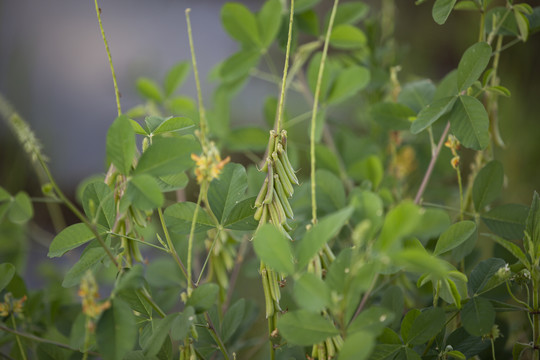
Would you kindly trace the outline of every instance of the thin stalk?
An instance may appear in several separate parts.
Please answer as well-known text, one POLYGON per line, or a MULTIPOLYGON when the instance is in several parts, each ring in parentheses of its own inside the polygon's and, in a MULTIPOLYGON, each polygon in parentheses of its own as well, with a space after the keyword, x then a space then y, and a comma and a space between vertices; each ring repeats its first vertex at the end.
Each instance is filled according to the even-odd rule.
POLYGON ((496 360, 494 341, 493 336, 491 336, 490 339, 491 343, 492 357, 493 360, 496 360))
POLYGON ((459 189, 460 203, 460 220, 463 221, 464 217, 464 207, 463 190, 461 172, 459 167, 459 163, 457 167, 456 166, 456 170, 457 176, 459 189))
POLYGON ((282 80, 281 85, 280 98, 278 108, 278 115, 276 121, 276 131, 279 135, 281 128, 282 124, 283 111, 285 95, 285 89, 287 81, 287 76, 289 64, 289 59, 291 43, 292 33, 292 29, 294 13, 294 0, 291 0, 290 7, 290 14, 289 25, 288 36, 285 61, 282 80))
POLYGON ((512 299, 518 303, 524 306, 526 310, 531 311, 532 311, 532 308, 526 303, 520 300, 515 296, 511 290, 510 286, 509 281, 504 282, 506 283, 507 290, 512 299))
MULTIPOLYGON (((171 240, 168 230, 164 221, 163 214, 161 208, 158 208, 158 214, 162 227, 166 240, 168 247, 169 247, 169 251, 177 263, 179 267, 184 275, 187 280, 189 278, 188 277, 186 269, 179 256, 171 240)), ((188 282, 189 284, 189 279, 188 282)))
MULTIPOLYGON (((81 353, 81 350, 70 347, 69 345, 58 342, 51 340, 46 339, 27 333, 12 329, 7 326, 0 324, 0 330, 11 333, 15 335, 32 341, 49 344, 65 349, 81 353)), ((95 356, 100 356, 99 353, 89 351, 88 354, 95 356)))
POLYGON ((533 357, 534 360, 540 360, 540 351, 538 339, 540 335, 540 328, 539 299, 538 288, 539 282, 536 276, 534 276, 533 281, 532 298, 533 296, 533 352, 534 350, 533 357))
POLYGON ((484 32, 485 24, 485 17, 486 15, 484 5, 481 10, 481 15, 480 22, 479 33, 478 42, 480 42, 484 41, 485 35, 485 30, 484 32))
POLYGON ((88 351, 87 351, 90 345, 90 328, 91 320, 89 316, 86 316, 85 328, 85 332, 83 350, 84 354, 83 355, 83 359, 81 360, 86 360, 88 357, 88 351))
POLYGON ((206 118, 205 108, 204 107, 201 88, 196 58, 193 39, 192 34, 192 30, 190 18, 190 13, 191 9, 189 7, 185 12, 188 31, 189 42, 193 68, 196 85, 198 101, 199 112, 200 136, 201 143, 203 148, 203 152, 205 152, 207 144, 206 136, 208 129, 206 118))
MULTIPOLYGON (((16 341, 18 345, 21 356, 23 360, 27 360, 27 357, 22 345, 19 335, 15 334, 16 341)), ((15 330, 17 329, 15 318, 15 315, 13 314, 12 313, 11 318, 14 331, 15 330)))
POLYGON ((169 253, 170 251, 160 246, 147 242, 140 240, 140 239, 121 234, 110 231, 109 230, 108 234, 119 237, 124 238, 155 248, 165 252, 169 253))
POLYGON ((373 279, 371 284, 369 288, 364 295, 355 312, 354 316, 351 318, 350 323, 352 323, 358 316, 361 312, 365 306, 370 295, 371 295, 376 283, 378 279, 379 274, 376 274, 373 279))
POLYGON ((335 0, 331 13, 322 53, 314 97, 311 121, 310 142, 311 173, 311 189, 312 211, 312 222, 313 224, 317 223, 317 214, 316 191, 316 182, 315 175, 316 171, 315 144, 315 129, 318 106, 321 88, 322 79, 328 50, 330 34, 331 34, 339 0, 335 0))
POLYGON ((114 85, 118 115, 119 117, 122 113, 120 101, 120 93, 118 87, 115 73, 111 54, 105 34, 101 18, 101 9, 99 8, 97 0, 94 0, 96 12, 99 24, 100 29, 104 43, 107 54, 110 67, 114 85))
POLYGON ((498 50, 497 49, 494 53, 496 54, 506 50, 511 47, 515 45, 520 42, 522 40, 517 38, 509 42, 503 46, 498 50))
POLYGON ((415 204, 419 204, 423 194, 426 188, 434 168, 437 159, 441 150, 443 144, 446 138, 450 128, 450 123, 448 122, 442 134, 436 149, 433 153, 427 170, 424 176, 419 189, 415 197, 415 204))
POLYGON ((203 274, 211 255, 216 243, 218 240, 220 233, 221 229, 217 228, 216 234, 208 251, 208 253, 206 257, 202 267, 200 271, 200 273, 195 284, 197 286, 199 285, 203 274))
POLYGON ((165 318, 166 314, 153 299, 145 288, 143 288, 138 290, 138 293, 146 300, 147 300, 154 310, 158 313, 161 318, 165 318))
POLYGON ((193 288, 192 279, 192 258, 193 246, 194 232, 198 215, 199 210, 202 199, 202 195, 204 191, 205 183, 203 181, 199 194, 196 207, 193 216, 191 226, 188 243, 187 266, 187 274, 188 278, 187 291, 189 297, 193 288))
POLYGON ((208 323, 207 327, 210 333, 210 334, 218 346, 225 359, 226 360, 230 360, 230 358, 228 354, 224 344, 222 340, 219 336, 216 331, 213 323, 207 311, 206 313, 205 311, 204 315, 207 322, 208 323))

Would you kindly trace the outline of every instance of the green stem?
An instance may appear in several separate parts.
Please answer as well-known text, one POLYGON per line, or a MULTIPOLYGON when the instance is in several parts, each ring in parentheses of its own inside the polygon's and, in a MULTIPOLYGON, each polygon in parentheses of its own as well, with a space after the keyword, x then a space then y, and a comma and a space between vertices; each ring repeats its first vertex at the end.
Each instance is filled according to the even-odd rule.
POLYGON ((200 282, 203 275, 205 269, 209 260, 216 243, 218 240, 220 233, 221 229, 217 228, 216 234, 208 251, 208 253, 206 257, 195 285, 198 286, 200 282))
POLYGON ((86 316, 85 328, 85 332, 83 350, 83 359, 81 360, 86 360, 88 357, 88 350, 90 343, 90 332, 89 327, 90 329, 90 324, 91 320, 89 316, 86 316))
MULTIPOLYGON (((186 269, 179 256, 171 240, 168 230, 164 221, 163 214, 161 208, 158 208, 158 214, 162 227, 170 253, 173 257, 184 275, 186 279, 188 279, 188 275, 186 269)), ((188 282, 189 284, 189 279, 188 282)))
POLYGON ((187 289, 188 297, 190 296, 193 287, 192 280, 192 258, 193 246, 194 232, 198 215, 199 210, 201 203, 206 182, 202 182, 195 210, 193 215, 189 237, 188 243, 187 264, 187 272, 188 280, 187 289))
POLYGON ((485 30, 484 32, 485 24, 485 17, 486 15, 484 5, 481 10, 480 26, 479 31, 479 35, 478 42, 480 42, 484 41, 485 35, 485 30))
POLYGON ((538 339, 540 335, 540 328, 539 299, 538 288, 539 282, 537 278, 536 273, 533 277, 533 290, 532 288, 533 305, 533 360, 540 360, 540 352, 538 339))
POLYGON ((165 252, 169 253, 170 251, 160 246, 144 241, 140 240, 140 239, 121 234, 110 231, 109 230, 108 234, 119 237, 124 238, 143 244, 160 250, 165 252))
POLYGON ((289 23, 288 36, 285 61, 282 80, 281 85, 280 98, 278 108, 278 115, 276 121, 276 131, 279 135, 281 128, 282 124, 283 111, 285 95, 285 89, 287 81, 287 77, 289 62, 290 51, 292 34, 292 29, 294 13, 294 0, 291 0, 290 7, 290 16, 289 23))
POLYGON ((459 167, 459 163, 457 167, 456 166, 456 170, 458 181, 459 190, 460 202, 460 220, 463 221, 464 217, 464 207, 463 190, 461 172, 459 167))
POLYGON ((316 120, 322 80, 327 54, 328 52, 329 40, 335 17, 339 0, 335 0, 331 13, 322 53, 314 97, 311 121, 310 142, 311 173, 311 189, 312 211, 312 222, 314 225, 317 221, 316 185, 316 181, 315 177, 316 171, 315 144, 315 132, 316 120))
POLYGON ((145 300, 149 302, 153 309, 158 313, 161 318, 165 318, 166 314, 153 299, 145 288, 142 288, 138 290, 138 292, 145 300))
MULTIPOLYGON (((22 345, 19 335, 15 334, 16 341, 18 345, 21 356, 23 360, 27 360, 27 357, 22 345)), ((15 314, 11 314, 11 318, 14 331, 15 330, 17 329, 15 318, 15 314)))
POLYGON ((189 42, 191 55, 194 74, 196 85, 198 101, 199 113, 199 122, 201 131, 200 134, 200 138, 204 153, 206 153, 207 143, 206 137, 208 129, 206 118, 205 108, 204 107, 201 88, 196 58, 193 39, 192 34, 192 30, 190 18, 190 13, 191 9, 187 8, 185 12, 188 31, 189 42))
POLYGON ((120 93, 118 87, 115 73, 112 61, 112 57, 105 34, 101 18, 101 9, 99 8, 97 0, 94 0, 96 12, 99 24, 100 29, 104 43, 107 54, 110 67, 114 85, 118 115, 119 117, 122 113, 120 102, 120 93))
POLYGON ((491 343, 492 357, 493 360, 496 360, 495 350, 494 341, 493 337, 491 335, 490 339, 491 343))
POLYGON ((210 334, 218 346, 225 359, 225 360, 229 360, 230 358, 228 354, 224 344, 222 340, 219 336, 216 331, 213 323, 207 311, 204 314, 206 320, 208 324, 207 327, 210 333, 210 334))

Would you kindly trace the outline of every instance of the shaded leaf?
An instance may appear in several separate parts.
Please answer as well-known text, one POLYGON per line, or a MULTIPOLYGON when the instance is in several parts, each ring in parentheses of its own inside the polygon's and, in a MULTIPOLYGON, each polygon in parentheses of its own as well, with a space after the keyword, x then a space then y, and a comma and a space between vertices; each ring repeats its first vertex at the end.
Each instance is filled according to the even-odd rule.
POLYGON ((281 25, 282 17, 282 6, 280 0, 270 0, 265 2, 259 13, 257 15, 258 29, 260 34, 262 46, 265 48, 269 47, 278 34, 281 25))
POLYGON ((481 211, 484 207, 488 205, 499 196, 502 190, 504 179, 504 171, 501 163, 495 160, 492 160, 481 169, 475 178, 472 191, 472 197, 477 211, 481 211))
POLYGON ((352 66, 340 72, 335 81, 330 91, 327 101, 330 104, 337 104, 355 95, 359 91, 367 86, 370 80, 370 72, 367 68, 360 66, 352 66))
POLYGON ((164 201, 164 197, 156 180, 151 175, 144 174, 134 176, 128 184, 126 191, 126 195, 133 205, 139 209, 144 211, 153 209, 162 206, 164 201))
MULTIPOLYGON (((55 257, 62 256, 66 252, 92 240, 95 238, 94 233, 83 223, 78 223, 67 227, 60 232, 53 240, 49 247, 48 257, 55 257)), ((98 232, 102 237, 108 230, 98 225, 97 228, 98 232)))
POLYGON ((244 167, 239 164, 230 163, 226 165, 219 177, 211 182, 208 191, 208 199, 213 212, 220 223, 223 223, 228 216, 233 207, 241 201, 247 188, 247 175, 244 167))
POLYGON ((176 64, 168 71, 164 81, 165 96, 168 97, 174 93, 176 89, 184 83, 188 75, 190 70, 190 66, 189 62, 185 61, 181 61, 176 64))
POLYGON ((294 299, 300 308, 314 312, 321 311, 330 304, 330 291, 323 280, 318 276, 311 273, 303 273, 295 282, 293 292, 294 299))
POLYGON ((445 23, 447 19, 455 5, 457 0, 436 0, 433 6, 432 10, 432 14, 433 18, 437 24, 441 25, 445 23))
POLYGON ((467 220, 458 222, 452 225, 442 234, 437 242, 433 255, 439 255, 444 253, 458 246, 470 238, 476 231, 476 223, 472 221, 467 220))
POLYGON ((34 213, 32 203, 30 198, 26 192, 20 191, 14 196, 10 206, 8 212, 7 216, 10 221, 17 224, 21 224, 25 223, 31 219, 34 213))
POLYGON ((144 77, 142 77, 137 79, 136 83, 136 87, 139 93, 142 97, 146 99, 156 101, 154 102, 161 103, 163 100, 163 95, 159 86, 154 80, 144 77))
POLYGON ((452 131, 461 143, 466 147, 475 150, 481 150, 487 147, 489 140, 489 120, 487 112, 481 102, 475 98, 470 96, 459 96, 454 106, 449 114, 449 119, 452 131))
POLYGON ((16 271, 14 266, 12 264, 8 263, 2 263, 4 264, 0 264, 0 291, 2 291, 11 281, 14 276, 16 271))
POLYGON ((79 284, 81 279, 88 270, 95 269, 99 262, 106 257, 106 252, 100 245, 96 240, 86 247, 82 254, 80 258, 66 274, 62 283, 62 287, 69 287, 74 286, 79 284))
POLYGON ((414 134, 418 134, 423 130, 430 126, 444 115, 448 113, 453 107, 456 101, 456 96, 448 96, 436 100, 422 109, 415 120, 411 125, 410 131, 414 134))
POLYGON ((404 85, 399 94, 397 100, 401 104, 405 105, 417 113, 422 109, 431 103, 432 103, 436 89, 436 88, 432 81, 428 79, 411 82, 404 85))
POLYGON ((82 204, 86 215, 90 220, 110 229, 113 227, 116 215, 113 191, 102 181, 95 181, 90 183, 84 188, 82 198, 82 204))
POLYGON ((195 312, 199 314, 211 308, 217 299, 219 291, 219 285, 212 283, 205 283, 194 289, 191 295, 186 302, 186 306, 190 306, 194 308, 195 312))
POLYGON ((350 335, 348 335, 339 352, 339 359, 342 360, 348 359, 349 360, 362 360, 370 358, 371 353, 375 346, 375 337, 373 333, 365 331, 360 331, 350 335))
MULTIPOLYGON (((460 92, 467 89, 470 86, 478 79, 488 64, 490 59, 492 50, 490 45, 485 42, 478 42, 468 48, 464 53, 459 63, 457 73, 457 87, 460 92)), ((449 1, 447 0, 437 0, 440 1, 449 1)))
POLYGON ((137 334, 137 328, 135 322, 135 318, 129 306, 123 301, 116 297, 112 302, 111 307, 102 314, 97 324, 96 333, 96 338, 99 351, 105 360, 112 360, 121 359, 127 352, 133 348, 137 334))
POLYGON ((299 345, 308 346, 322 341, 329 337, 336 335, 339 333, 338 331, 329 320, 325 318, 318 313, 311 312, 303 310, 295 310, 286 313, 278 319, 277 326, 281 335, 290 343, 299 345))
MULTIPOLYGON (((180 203, 176 203, 168 207, 167 208, 164 213, 164 219, 170 231, 180 234, 189 234, 195 210, 197 205, 191 202, 184 202, 180 203)), ((195 232, 199 232, 208 230, 214 227, 215 225, 210 216, 203 210, 199 207, 198 215, 196 221, 195 232)))
POLYGON ((136 151, 135 136, 135 131, 134 131, 130 121, 126 116, 122 115, 115 120, 109 128, 106 139, 106 152, 108 160, 124 175, 129 174, 136 151))
POLYGON ((234 205, 227 217, 223 222, 223 227, 233 230, 253 230, 257 228, 258 222, 254 220, 253 216, 255 211, 255 207, 254 204, 256 197, 250 197, 239 202, 234 205))
POLYGON ((528 207, 520 204, 504 204, 490 210, 486 213, 482 214, 481 218, 490 230, 496 234, 508 240, 517 239, 522 239, 524 235, 525 225, 529 209, 528 207))
POLYGON ((257 231, 253 240, 253 244, 255 252, 260 259, 271 268, 276 271, 285 274, 292 274, 294 271, 293 256, 290 241, 274 226, 270 224, 265 224, 257 231))
POLYGON ((227 342, 236 331, 239 327, 243 320, 246 307, 245 299, 239 299, 228 309, 224 316, 223 321, 221 327, 221 334, 223 342, 227 342))
POLYGON ((365 34, 358 28, 352 25, 343 24, 334 27, 330 36, 330 45, 336 48, 349 50, 363 48, 366 44, 367 40, 365 34))
POLYGON ((221 10, 221 20, 224 27, 231 37, 240 42, 245 46, 261 46, 261 40, 256 18, 247 7, 240 3, 226 3, 221 10))
POLYGON ((385 102, 381 102, 374 105, 370 110, 370 114, 375 122, 385 128, 393 130, 407 130, 411 125, 409 119, 415 115, 415 112, 405 105, 399 103, 385 102))
POLYGON ((173 323, 179 315, 178 313, 168 314, 164 319, 152 319, 153 323, 151 335, 144 340, 141 344, 145 355, 148 356, 154 356, 158 354, 163 344, 168 336, 173 323))
POLYGON ((471 272, 470 277, 469 275, 468 289, 471 296, 480 292, 485 286, 492 277, 496 274, 498 270, 506 265, 505 261, 501 259, 497 258, 490 258, 479 263, 471 272))
POLYGON ((489 333, 491 330, 495 320, 495 311, 490 301, 478 296, 474 296, 465 304, 461 312, 463 326, 469 334, 477 336, 482 336, 489 333))
POLYGON ((148 148, 141 156, 135 169, 134 174, 147 174, 155 176, 161 176, 177 174, 182 172, 194 165, 191 154, 200 152, 200 145, 194 139, 190 138, 156 138, 148 148))

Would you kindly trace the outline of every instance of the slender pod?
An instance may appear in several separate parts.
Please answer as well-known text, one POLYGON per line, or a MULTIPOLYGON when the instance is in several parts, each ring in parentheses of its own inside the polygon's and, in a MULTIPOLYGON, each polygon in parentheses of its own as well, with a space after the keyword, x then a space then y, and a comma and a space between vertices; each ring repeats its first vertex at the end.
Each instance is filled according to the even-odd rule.
POLYGON ((266 192, 266 196, 264 200, 263 199, 263 204, 270 204, 272 200, 273 191, 272 190, 274 185, 273 184, 274 179, 273 175, 273 171, 272 160, 269 158, 267 158, 267 169, 268 173, 267 178, 268 182, 267 183, 267 187, 268 191, 266 192))
POLYGON ((275 151, 272 155, 276 169, 276 173, 279 175, 281 182, 284 187, 285 190, 289 197, 293 195, 294 191, 291 181, 284 168, 276 152, 275 151))
POLYGON ((268 178, 265 178, 265 179, 261 188, 259 192, 255 201, 255 206, 260 208, 267 194, 268 186, 268 178))
POLYGON ((291 206, 287 198, 285 191, 281 182, 279 179, 279 176, 275 175, 274 178, 274 188, 276 191, 277 195, 285 213, 286 217, 292 220, 294 218, 294 214, 291 206))
POLYGON ((286 152, 283 148, 281 144, 278 144, 277 150, 278 156, 290 180, 297 185, 299 185, 299 182, 294 170, 289 160, 286 152))

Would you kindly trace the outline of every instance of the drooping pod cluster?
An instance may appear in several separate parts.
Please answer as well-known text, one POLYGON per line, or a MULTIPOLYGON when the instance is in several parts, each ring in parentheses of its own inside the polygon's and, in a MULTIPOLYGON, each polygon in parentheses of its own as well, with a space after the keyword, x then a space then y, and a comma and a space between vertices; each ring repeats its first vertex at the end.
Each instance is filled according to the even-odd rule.
POLYGON ((287 238, 291 239, 288 231, 292 230, 287 221, 293 219, 293 212, 290 204, 288 200, 294 193, 293 184, 299 185, 298 179, 287 155, 287 132, 283 129, 279 135, 275 130, 271 130, 270 134, 266 160, 260 171, 265 171, 267 175, 255 202, 256 211, 254 217, 261 225, 269 221, 276 226, 287 238))

